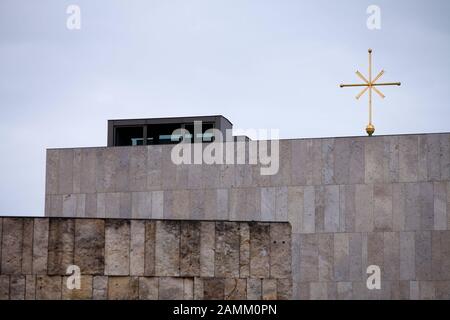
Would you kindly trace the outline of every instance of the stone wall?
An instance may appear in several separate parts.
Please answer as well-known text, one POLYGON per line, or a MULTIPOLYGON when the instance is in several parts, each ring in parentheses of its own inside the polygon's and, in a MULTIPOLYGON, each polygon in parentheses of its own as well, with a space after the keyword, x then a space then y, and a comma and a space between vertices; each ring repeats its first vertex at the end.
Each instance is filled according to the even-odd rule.
POLYGON ((291 229, 289 223, 266 223, 148 220, 112 219, 32 218, 5 218, 0 218, 0 299, 231 299, 290 299, 292 292, 291 261, 291 229), (66 273, 68 265, 77 265, 81 272, 81 289, 68 290, 66 273))
POLYGON ((299 299, 348 299, 383 298, 387 299, 450 298, 450 134, 436 134, 287 140, 280 140, 280 170, 275 176, 261 176, 259 165, 174 165, 170 159, 171 146, 96 148, 47 150, 46 212, 47 216, 95 217, 251 221, 289 221, 292 226, 293 297, 299 299), (369 291, 366 287, 366 267, 372 264, 380 265, 382 273, 382 291, 369 291))

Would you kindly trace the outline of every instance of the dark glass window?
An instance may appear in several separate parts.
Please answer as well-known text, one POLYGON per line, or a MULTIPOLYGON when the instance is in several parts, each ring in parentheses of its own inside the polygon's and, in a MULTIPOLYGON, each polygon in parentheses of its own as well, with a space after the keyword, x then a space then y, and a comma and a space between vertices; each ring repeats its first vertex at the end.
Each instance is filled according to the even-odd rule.
POLYGON ((143 127, 136 126, 134 127, 116 127, 115 130, 116 139, 115 140, 115 145, 118 146, 126 146, 139 145, 143 145, 143 127))

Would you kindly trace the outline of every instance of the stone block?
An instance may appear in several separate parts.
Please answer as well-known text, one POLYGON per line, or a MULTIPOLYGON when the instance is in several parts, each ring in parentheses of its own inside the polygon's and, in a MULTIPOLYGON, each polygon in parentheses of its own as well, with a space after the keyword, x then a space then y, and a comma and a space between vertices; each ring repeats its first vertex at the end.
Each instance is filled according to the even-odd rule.
POLYGON ((393 191, 392 199, 393 211, 393 231, 405 231, 405 218, 406 214, 405 210, 406 206, 406 184, 399 184, 397 183, 392 185, 393 191))
POLYGON ((2 274, 22 274, 22 252, 23 230, 24 226, 22 218, 3 218, 2 242, 1 245, 2 246, 1 253, 1 270, 2 274))
POLYGON ((354 195, 355 202, 355 232, 372 232, 374 227, 373 208, 373 185, 355 185, 355 197, 354 195))
POLYGON ((234 278, 226 278, 228 279, 224 279, 224 300, 245 300, 247 296, 246 289, 247 286, 246 279, 234 278))
POLYGON ((194 278, 194 300, 203 300, 204 296, 204 285, 203 278, 199 278, 198 277, 194 278))
POLYGON ((337 299, 340 300, 351 300, 352 298, 352 282, 337 282, 337 299))
POLYGON ((376 137, 365 140, 365 181, 367 184, 376 183, 381 183, 386 182, 384 173, 385 155, 385 142, 384 137, 376 137))
POLYGON ((0 275, 0 300, 9 300, 10 284, 10 276, 8 275, 0 275))
POLYGON ((179 276, 180 272, 180 223, 175 221, 156 221, 155 248, 155 275, 160 276, 179 276))
POLYGON ((241 278, 248 278, 250 275, 250 229, 248 223, 239 223, 240 239, 240 243, 239 266, 240 270, 239 273, 241 278))
POLYGON ((162 182, 162 146, 150 145, 152 146, 147 146, 147 190, 161 190, 162 182))
POLYGON ((200 246, 200 277, 214 277, 214 271, 215 267, 214 263, 215 257, 215 222, 203 222, 203 220, 200 224, 200 239, 201 237, 200 246))
POLYGON ((373 200, 374 206, 373 212, 374 220, 374 231, 392 231, 393 227, 393 211, 392 194, 393 192, 391 184, 383 184, 381 185, 374 185, 373 194, 374 202, 373 200))
POLYGON ((60 300, 62 295, 62 276, 56 276, 38 275, 36 281, 36 300, 60 300))
POLYGON ((318 238, 318 234, 306 234, 301 236, 300 241, 300 271, 299 280, 302 282, 313 281, 317 281, 319 278, 319 261, 318 238))
MULTIPOLYGON (((317 236, 319 241, 318 246, 318 265, 319 281, 333 281, 334 277, 333 264, 334 266, 334 239, 333 234, 321 234, 317 236)), ((284 261, 286 261, 288 257, 284 257, 284 261)))
POLYGON ((184 283, 183 278, 169 277, 160 277, 159 280, 159 300, 182 300, 184 296, 184 283))
POLYGON ((277 300, 277 279, 262 279, 262 300, 277 300))
POLYGON ((189 190, 189 200, 190 198, 189 205, 190 205, 189 212, 189 219, 195 220, 206 219, 210 220, 214 220, 216 215, 216 190, 212 189, 195 189, 193 190, 189 190), (206 214, 206 206, 208 203, 208 211, 206 214))
POLYGON ((217 194, 217 216, 216 214, 217 220, 229 220, 229 189, 218 189, 216 190, 217 194))
POLYGON ((137 147, 128 149, 130 153, 129 162, 129 191, 145 191, 147 188, 147 147, 141 146, 143 147, 137 147))
MULTIPOLYGON (((270 225, 262 223, 250 223, 250 276, 260 278, 270 278, 270 263, 271 259, 270 255, 271 249, 271 240, 270 225)), ((282 266, 276 265, 274 264, 274 270, 275 274, 283 269, 282 266)), ((276 233, 277 229, 275 228, 274 237, 277 237, 276 233)), ((290 246, 285 243, 285 247, 290 246)), ((216 263, 216 269, 217 267, 217 261, 216 263)), ((274 263, 277 263, 275 260, 274 263)))
POLYGON ((180 276, 185 277, 191 277, 200 276, 200 242, 201 238, 200 222, 192 221, 182 221, 180 225, 181 225, 180 254, 180 276))
POLYGON ((34 219, 30 218, 23 218, 23 237, 22 242, 23 240, 22 247, 22 274, 32 274, 33 264, 33 239, 34 219))
POLYGON ((375 265, 380 267, 382 274, 384 274, 384 234, 380 232, 378 233, 371 233, 367 234, 367 260, 366 264, 363 263, 363 270, 366 270, 368 266, 375 265))
POLYGON ((418 135, 409 135, 405 136, 399 137, 399 182, 413 182, 417 181, 418 177, 418 135))
POLYGON ((203 281, 203 286, 204 290, 203 299, 206 300, 224 300, 225 284, 225 280, 222 278, 204 278, 203 281))
POLYGON ((26 275, 25 282, 25 300, 35 300, 36 298, 36 275, 26 275))
POLYGON ((139 297, 139 277, 116 276, 112 276, 108 278, 108 300, 137 300, 139 297))
POLYGON ((10 296, 10 300, 24 300, 25 298, 25 276, 23 275, 11 275, 10 278, 10 290, 9 294, 10 296))
POLYGON ((147 276, 151 276, 155 275, 155 263, 156 231, 156 221, 145 221, 145 251, 144 274, 147 276))
POLYGON ((58 190, 57 194, 73 194, 73 169, 74 149, 65 149, 63 150, 58 150, 58 190))
POLYGON ((436 295, 435 282, 431 281, 420 281, 419 284, 419 294, 420 300, 434 300, 436 299, 436 295))
POLYGON ((137 218, 150 218, 152 213, 152 193, 150 192, 132 192, 131 209, 131 217, 136 219, 137 218))
POLYGON ((334 165, 335 161, 335 154, 334 149, 335 145, 335 141, 334 137, 329 139, 321 139, 322 147, 322 184, 328 185, 331 184, 336 184, 335 177, 335 169, 334 165))
POLYGON ((293 233, 300 233, 303 229, 303 225, 304 203, 304 191, 303 187, 288 187, 288 220, 291 224, 293 233))
POLYGON ((365 167, 365 153, 364 155, 365 148, 363 140, 356 138, 351 139, 345 138, 340 138, 334 140, 334 179, 337 184, 351 184, 364 183, 365 167))
MULTIPOLYGON (((215 276, 225 278, 239 278, 239 255, 240 243, 239 239, 240 235, 238 224, 233 222, 216 222, 215 239, 215 276)), ((250 260, 250 272, 252 272, 252 260, 250 260)), ((250 236, 252 232, 250 228, 250 236)))
POLYGON ((67 277, 63 277, 62 284, 62 300, 91 300, 93 297, 93 276, 89 275, 82 275, 80 279, 80 288, 69 289, 68 284, 68 279, 70 283, 70 279, 67 277))
POLYGON ((119 276, 120 275, 130 275, 130 256, 129 252, 130 248, 130 221, 126 220, 116 220, 110 219, 105 221, 105 275, 119 276))
POLYGON ((276 188, 272 187, 270 188, 261 188, 261 220, 264 221, 273 221, 275 220, 276 206, 276 188))
POLYGON ((34 218, 33 243, 33 264, 32 268, 33 274, 47 274, 48 251, 49 229, 49 218, 34 218))
POLYGON ((410 292, 409 281, 392 281, 391 284, 391 299, 394 300, 409 300, 410 294, 410 292))
POLYGON ((119 195, 119 217, 122 218, 127 219, 131 219, 132 202, 131 193, 127 192, 120 192, 119 195))
POLYGON ((334 236, 334 279, 337 281, 344 281, 349 280, 350 272, 349 274, 350 268, 350 263, 349 265, 350 260, 349 253, 349 235, 345 233, 335 233, 334 236))
POLYGON ((383 270, 384 275, 383 280, 398 280, 400 277, 400 242, 399 233, 395 232, 384 232, 384 255, 383 260, 384 266, 383 270))
POLYGON ((144 275, 145 267, 145 252, 146 236, 146 221, 136 220, 131 220, 130 229, 131 240, 130 245, 130 275, 136 276, 140 276, 144 275))
POLYGON ((443 300, 450 300, 450 281, 439 281, 435 283, 436 295, 436 299, 443 300))
POLYGON ((280 300, 291 300, 292 298, 292 280, 288 278, 284 278, 286 279, 277 279, 277 299, 280 300))
MULTIPOLYGON (((352 281, 362 281, 365 275, 365 271, 362 267, 362 256, 363 252, 362 248, 363 244, 363 241, 361 233, 348 233, 349 257, 349 279, 352 281)), ((344 262, 345 260, 345 239, 344 241, 344 262)), ((345 270, 344 273, 345 275, 345 270)))
POLYGON ((106 276, 94 276, 93 279, 93 300, 107 300, 108 298, 108 277, 106 276))
POLYGON ((440 136, 440 164, 441 180, 446 180, 446 181, 450 180, 450 135, 446 134, 444 134, 440 136))
POLYGON ((82 157, 81 150, 83 149, 76 148, 78 149, 74 149, 73 166, 73 188, 72 186, 73 193, 77 194, 81 193, 81 172, 82 166, 81 168, 82 162, 82 157))
POLYGON ((262 298, 262 280, 257 278, 247 278, 247 300, 261 300, 262 298))
POLYGON ((164 192, 162 191, 152 191, 151 194, 152 198, 151 202, 152 204, 151 211, 151 215, 153 219, 162 219, 163 217, 164 203, 164 192))
POLYGON ((173 195, 172 210, 172 215, 169 217, 165 215, 164 217, 166 218, 179 219, 188 219, 190 214, 189 210, 190 208, 190 203, 189 190, 174 190, 172 194, 173 195))
POLYGON ((158 300, 159 283, 159 279, 156 277, 140 277, 139 280, 139 299, 142 300, 158 300))
POLYGON ((340 219, 339 217, 340 225, 340 232, 355 232, 355 219, 356 215, 355 196, 355 185, 341 185, 339 190, 340 198, 340 219))
POLYGON ((183 278, 183 299, 186 300, 193 300, 194 298, 194 278, 183 278))
POLYGON ((75 265, 79 266, 82 274, 87 275, 98 275, 103 274, 105 267, 105 224, 104 220, 96 219, 75 219, 75 240, 74 261, 75 265))
POLYGON ((447 198, 447 182, 435 182, 433 188, 434 186, 434 230, 447 230, 447 221, 448 219, 446 210, 450 211, 450 207, 447 209, 447 202, 450 202, 450 199, 447 198))
POLYGON ((416 280, 432 280, 432 276, 431 272, 432 268, 432 256, 431 235, 431 231, 421 231, 415 233, 415 260, 416 280))
POLYGON ((55 150, 47 149, 46 152, 46 175, 45 194, 49 195, 58 194, 58 187, 59 155, 59 150, 55 150))
POLYGON ((287 223, 275 223, 270 225, 270 278, 292 278, 291 267, 291 226, 287 223))
POLYGON ((416 253, 415 244, 415 236, 414 232, 400 232, 400 280, 411 280, 415 279, 416 275, 415 262, 415 251, 416 253))
POLYGON ((315 213, 315 188, 311 186, 309 186, 304 188, 304 203, 303 218, 302 220, 303 224, 303 228, 302 232, 305 233, 314 233, 315 231, 316 220, 315 213))
POLYGON ((328 298, 328 294, 327 283, 325 282, 311 282, 310 285, 310 299, 313 300, 327 300, 328 298))
POLYGON ((441 148, 439 135, 419 135, 418 138, 418 179, 421 181, 436 181, 440 180, 441 176, 440 171, 441 148))
POLYGON ((104 196, 104 203, 105 217, 112 218, 120 218, 121 216, 121 194, 119 193, 105 193, 104 196))
MULTIPOLYGON (((324 189, 323 216, 324 214, 324 232, 335 232, 339 231, 339 224, 340 226, 339 218, 340 214, 339 199, 339 186, 326 186, 324 189)), ((316 205, 316 213, 318 209, 319 209, 316 205)))
POLYGON ((96 153, 96 149, 92 148, 81 149, 81 169, 79 173, 80 175, 80 193, 92 194, 96 192, 96 177, 97 173, 96 164, 97 163, 96 158, 97 157, 96 153))

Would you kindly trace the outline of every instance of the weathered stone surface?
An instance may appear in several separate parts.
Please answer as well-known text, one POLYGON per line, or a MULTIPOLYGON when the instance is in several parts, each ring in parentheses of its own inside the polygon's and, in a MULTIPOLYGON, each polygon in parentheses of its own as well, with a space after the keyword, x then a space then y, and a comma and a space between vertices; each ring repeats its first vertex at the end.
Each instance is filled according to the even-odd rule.
POLYGON ((159 300, 182 300, 184 296, 184 283, 183 278, 173 277, 159 277, 159 300))
POLYGON ((374 224, 373 221, 373 186, 369 185, 355 185, 355 197, 354 195, 355 202, 355 231, 360 232, 372 232, 374 224))
POLYGON ((436 299, 443 300, 450 300, 450 281, 440 281, 435 283, 436 291, 436 299))
POLYGON ((183 278, 183 299, 186 300, 193 300, 194 298, 194 278, 183 278))
POLYGON ((447 209, 450 213, 450 207, 447 208, 447 202, 450 202, 447 196, 447 182, 435 182, 434 185, 434 230, 447 230, 447 209))
POLYGON ((36 281, 36 300, 61 300, 62 284, 62 276, 54 276, 38 275, 36 281))
POLYGON ((126 220, 106 220, 105 225, 105 275, 129 275, 130 271, 130 258, 129 254, 130 244, 130 221, 126 220))
POLYGON ((144 275, 145 263, 145 236, 146 222, 138 220, 131 220, 130 231, 131 231, 130 254, 130 275, 139 276, 144 275))
POLYGON ((239 223, 240 233, 240 250, 239 259, 240 271, 239 273, 241 278, 248 278, 250 275, 250 229, 248 223, 239 223))
POLYGON ((144 272, 145 276, 151 276, 155 275, 155 250, 156 242, 155 244, 156 238, 156 221, 145 221, 145 258, 144 265, 145 263, 144 272))
POLYGON ((36 298, 36 275, 26 275, 25 282, 25 300, 35 300, 36 298))
POLYGON ((93 297, 93 276, 89 275, 82 275, 80 279, 80 288, 68 289, 67 283, 68 277, 63 277, 62 288, 62 300, 91 300, 93 297))
MULTIPOLYGON (((334 277, 333 265, 334 263, 334 239, 333 234, 319 234, 318 253, 318 265, 319 281, 333 281, 334 277)), ((283 259, 283 261, 289 260, 287 254, 283 259)), ((288 276, 284 278, 289 278, 288 276)))
POLYGON ((50 219, 49 232, 48 259, 48 275, 65 275, 68 266, 73 264, 74 242, 74 219, 50 219))
POLYGON ((432 276, 431 272, 432 268, 431 264, 432 260, 431 232, 427 231, 421 231, 415 233, 415 250, 416 276, 416 280, 431 280, 432 276))
POLYGON ((415 279, 416 274, 415 267, 415 236, 414 232, 401 232, 400 235, 400 280, 411 280, 415 279))
POLYGON ((224 295, 225 285, 224 279, 218 278, 204 278, 203 280, 204 294, 203 298, 206 300, 222 300, 224 299, 224 295))
POLYGON ((33 263, 32 270, 34 274, 44 274, 47 272, 48 252, 49 226, 49 218, 35 218, 34 221, 33 244, 33 263))
POLYGON ((108 277, 106 276, 94 276, 93 279, 93 300, 104 300, 108 299, 108 277))
POLYGON ((96 219, 75 219, 75 242, 74 261, 75 265, 79 266, 82 274, 88 274, 92 275, 103 274, 105 267, 105 260, 104 256, 105 246, 105 224, 104 220, 96 219))
POLYGON ((150 192, 132 192, 131 208, 132 214, 131 212, 131 217, 136 219, 137 218, 147 218, 151 217, 152 205, 152 193, 150 192))
POLYGON ((1 245, 2 247, 1 254, 2 252, 1 261, 1 270, 2 274, 21 274, 22 260, 22 252, 23 230, 23 219, 19 218, 3 218, 3 222, 2 241, 1 245))
POLYGON ((270 278, 291 278, 291 263, 289 263, 291 255, 291 228, 289 224, 275 223, 270 225, 270 278))
POLYGON ((33 239, 34 219, 28 218, 23 220, 23 232, 22 255, 22 274, 32 274, 33 264, 33 239))
POLYGON ((288 187, 288 220, 291 225, 293 233, 298 233, 302 232, 303 228, 304 201, 304 187, 288 187))
POLYGON ((159 279, 156 277, 140 277, 139 280, 139 299, 142 300, 158 300, 159 279))
POLYGON ((399 139, 399 182, 412 182, 417 181, 418 163, 418 136, 412 135, 410 136, 405 136, 399 139))
POLYGON ((383 233, 368 233, 367 236, 367 259, 366 264, 363 258, 363 269, 366 270, 368 266, 372 265, 376 265, 380 267, 382 273, 384 274, 384 265, 383 256, 384 258, 383 252, 384 240, 383 233))
POLYGON ((349 241, 348 234, 344 233, 335 233, 334 236, 334 279, 338 281, 345 281, 349 279, 349 267, 350 269, 349 260, 349 241))
POLYGON ((261 279, 253 278, 248 278, 247 281, 247 300, 261 300, 262 298, 262 281, 261 279))
MULTIPOLYGON (((270 278, 270 265, 271 259, 270 255, 271 251, 271 242, 270 225, 262 223, 251 223, 250 226, 250 276, 260 278, 270 278)), ((279 266, 277 261, 274 260, 274 272, 280 272, 280 270, 283 270, 283 266, 279 266)), ((287 247, 290 245, 285 243, 283 247, 287 247)), ((275 236, 277 230, 275 230, 274 235, 275 236)))
POLYGON ((202 221, 200 225, 201 230, 200 252, 200 275, 203 277, 213 277, 215 268, 214 264, 215 256, 215 222, 204 222, 202 221))
POLYGON ((64 150, 58 150, 58 173, 57 175, 58 179, 58 194, 73 194, 73 167, 74 149, 66 149, 64 150))
POLYGON ((175 221, 156 221, 155 254, 155 275, 160 276, 179 276, 180 272, 180 223, 175 221))
POLYGON ((288 278, 284 278, 286 279, 277 279, 277 299, 280 300, 291 300, 292 298, 292 280, 288 278))
POLYGON ((203 278, 195 277, 194 280, 194 300, 203 300, 204 296, 204 283, 203 278))
POLYGON ((352 298, 352 282, 337 282, 337 299, 342 300, 351 300, 352 298))
POLYGON ((25 298, 25 276, 21 275, 11 275, 10 280, 10 300, 24 300, 25 298))
MULTIPOLYGON (((215 251, 215 277, 232 278, 239 278, 239 247, 240 249, 238 224, 230 222, 217 222, 215 231, 216 237, 215 242, 216 246, 215 251)), ((250 272, 252 272, 252 267, 250 266, 250 272)), ((251 259, 250 264, 252 264, 251 259)))
POLYGON ((384 276, 383 279, 388 280, 398 280, 400 275, 400 240, 398 232, 385 232, 384 235, 384 249, 383 262, 384 266, 383 271, 384 276))
POLYGON ((246 279, 234 278, 228 278, 224 280, 224 300, 245 300, 247 295, 246 292, 246 279))
POLYGON ((374 204, 374 208, 373 212, 374 218, 374 231, 392 231, 393 224, 392 197, 392 185, 388 184, 382 185, 375 185, 373 190, 374 204))
POLYGON ((58 182, 59 150, 52 149, 54 150, 47 149, 46 154, 46 180, 45 189, 46 194, 58 194, 58 182))
POLYGON ((108 279, 108 299, 113 300, 137 300, 139 297, 139 278, 137 277, 113 276, 109 276, 108 279))
POLYGON ((337 184, 351 184, 362 183, 364 182, 365 168, 365 164, 364 162, 365 156, 364 152, 365 148, 363 140, 356 138, 351 140, 349 139, 341 139, 335 139, 334 148, 334 179, 337 184))
POLYGON ((306 234, 301 236, 300 241, 300 267, 299 278, 301 282, 314 281, 318 281, 318 245, 317 247, 318 239, 318 234, 306 234))
POLYGON ((7 300, 9 299, 10 283, 10 276, 8 275, 0 275, 0 300, 7 300))
MULTIPOLYGON (((348 233, 349 251, 349 279, 352 281, 362 281, 366 274, 362 267, 362 237, 360 233, 348 233)), ((345 263, 345 247, 344 250, 343 263, 345 263)), ((345 273, 345 264, 343 267, 341 264, 341 268, 344 268, 344 275, 345 273)), ((344 248, 345 246, 345 239, 344 241, 344 248)))
POLYGON ((277 298, 277 280, 275 279, 262 279, 262 299, 265 300, 276 300, 277 298))
POLYGON ((180 254, 180 276, 189 277, 200 276, 200 222, 186 221, 182 221, 181 224, 180 254))
POLYGON ((394 300, 408 300, 410 295, 410 292, 409 281, 392 281, 391 284, 391 299, 394 300))

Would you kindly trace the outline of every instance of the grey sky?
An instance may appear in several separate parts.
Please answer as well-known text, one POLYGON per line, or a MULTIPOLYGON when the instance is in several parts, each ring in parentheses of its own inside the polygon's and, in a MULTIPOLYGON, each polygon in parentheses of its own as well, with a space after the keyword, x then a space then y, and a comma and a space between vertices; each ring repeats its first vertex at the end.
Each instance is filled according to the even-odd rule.
POLYGON ((45 168, 45 148, 97 146, 106 144, 106 119, 121 118, 223 114, 238 128, 279 128, 281 138, 363 135, 367 119, 367 97, 356 102, 357 89, 339 89, 338 83, 359 81, 353 72, 357 69, 367 74, 367 48, 373 48, 375 73, 385 68, 384 81, 402 81, 402 87, 384 88, 386 100, 374 99, 374 122, 377 134, 416 133, 450 131, 450 90, 449 27, 450 1, 314 0, 304 1, 268 0, 170 0, 122 1, 0 0, 0 133, 1 139, 0 178, 0 215, 43 215, 45 168), (382 30, 371 31, 366 28, 366 8, 372 4, 380 5, 382 15, 382 30), (69 31, 66 27, 66 8, 71 3, 81 7, 81 31, 69 31))

